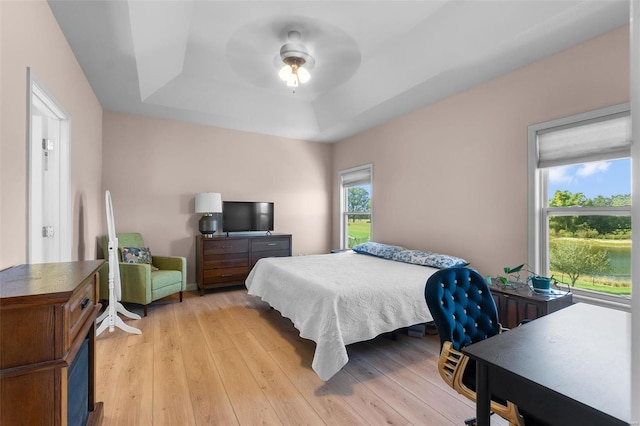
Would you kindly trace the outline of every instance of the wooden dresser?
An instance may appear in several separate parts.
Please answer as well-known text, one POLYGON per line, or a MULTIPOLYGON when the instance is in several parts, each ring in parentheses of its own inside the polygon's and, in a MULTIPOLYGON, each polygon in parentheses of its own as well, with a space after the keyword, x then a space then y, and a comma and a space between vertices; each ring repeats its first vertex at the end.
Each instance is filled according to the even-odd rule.
POLYGON ((101 423, 103 415, 103 403, 95 403, 95 320, 101 305, 97 303, 98 272, 104 260, 75 262, 21 265, 0 271, 0 425, 95 425, 101 423))
POLYGON ((196 271, 198 287, 202 296, 205 289, 243 284, 249 272, 258 260, 265 257, 275 257, 292 256, 292 236, 288 234, 246 234, 237 236, 218 236, 210 237, 196 236, 196 271))

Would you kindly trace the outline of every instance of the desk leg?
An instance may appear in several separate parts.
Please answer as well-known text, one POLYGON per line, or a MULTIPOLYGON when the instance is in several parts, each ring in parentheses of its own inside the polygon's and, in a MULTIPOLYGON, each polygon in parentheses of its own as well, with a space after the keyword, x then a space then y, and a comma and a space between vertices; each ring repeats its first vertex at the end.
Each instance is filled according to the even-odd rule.
POLYGON ((477 395, 476 408, 476 414, 477 426, 490 426, 490 403, 491 399, 488 375, 488 368, 485 363, 477 361, 476 364, 476 391, 477 395))

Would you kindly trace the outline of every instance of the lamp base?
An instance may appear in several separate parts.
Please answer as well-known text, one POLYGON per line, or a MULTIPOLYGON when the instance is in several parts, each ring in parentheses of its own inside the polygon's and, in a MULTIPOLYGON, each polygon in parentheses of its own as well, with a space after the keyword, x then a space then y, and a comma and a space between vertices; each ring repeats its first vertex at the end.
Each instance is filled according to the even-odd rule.
POLYGON ((213 236, 217 229, 217 222, 213 215, 209 214, 203 216, 199 221, 199 231, 205 236, 213 236))

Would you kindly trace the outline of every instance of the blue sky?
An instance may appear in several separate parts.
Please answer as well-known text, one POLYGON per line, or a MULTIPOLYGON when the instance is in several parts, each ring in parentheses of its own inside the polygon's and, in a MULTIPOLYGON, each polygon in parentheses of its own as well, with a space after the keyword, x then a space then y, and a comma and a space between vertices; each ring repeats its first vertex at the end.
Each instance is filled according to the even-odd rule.
POLYGON ((573 193, 581 192, 588 198, 593 198, 599 195, 607 197, 612 195, 627 194, 631 194, 631 172, 630 159, 625 159, 602 161, 566 166, 555 167, 549 168, 549 177, 548 181, 549 193, 550 199, 557 190, 567 190, 573 193))

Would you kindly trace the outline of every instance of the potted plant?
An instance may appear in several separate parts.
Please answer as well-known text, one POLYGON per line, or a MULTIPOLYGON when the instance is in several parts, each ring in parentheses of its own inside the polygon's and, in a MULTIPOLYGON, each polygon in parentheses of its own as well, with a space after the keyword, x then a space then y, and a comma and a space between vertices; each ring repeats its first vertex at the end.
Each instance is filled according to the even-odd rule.
MULTIPOLYGON (((542 276, 536 273, 530 268, 528 264, 524 263, 514 267, 504 267, 503 270, 505 275, 501 275, 494 277, 505 287, 515 287, 514 283, 522 283, 523 281, 521 275, 522 270, 529 273, 526 279, 534 290, 545 291, 549 291, 551 287, 552 282, 555 283, 553 276, 549 277, 542 276)), ((490 275, 488 278, 489 284, 493 283, 490 275)))

